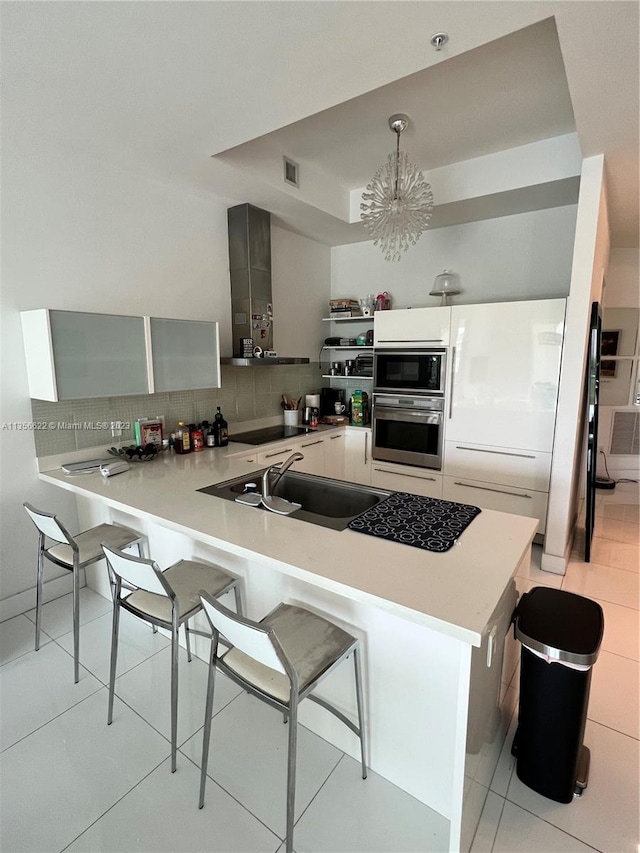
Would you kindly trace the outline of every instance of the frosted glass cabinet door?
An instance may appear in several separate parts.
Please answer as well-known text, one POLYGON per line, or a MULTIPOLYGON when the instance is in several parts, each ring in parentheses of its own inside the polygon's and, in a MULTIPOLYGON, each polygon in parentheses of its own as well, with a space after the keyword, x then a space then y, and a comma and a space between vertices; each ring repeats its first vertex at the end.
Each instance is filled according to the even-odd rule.
POLYGON ((144 325, 143 317, 124 316, 51 310, 49 314, 53 357, 57 387, 58 400, 111 396, 145 394, 149 392, 147 376, 144 325))
POLYGON ((450 397, 445 428, 445 440, 551 452, 553 439, 564 326, 565 299, 452 306, 450 397))
POLYGON ((220 388, 220 364, 218 323, 213 322, 173 319, 150 318, 151 346, 154 388, 155 392, 212 388, 220 388))

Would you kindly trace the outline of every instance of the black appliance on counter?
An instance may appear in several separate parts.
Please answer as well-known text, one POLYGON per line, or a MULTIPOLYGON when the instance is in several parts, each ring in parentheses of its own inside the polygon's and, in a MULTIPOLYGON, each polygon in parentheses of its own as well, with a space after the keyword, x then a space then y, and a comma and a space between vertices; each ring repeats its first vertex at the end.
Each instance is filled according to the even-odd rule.
POLYGON ((342 389, 327 387, 320 388, 320 416, 322 417, 335 414, 335 403, 337 402, 343 404, 345 403, 344 394, 344 390, 342 389))

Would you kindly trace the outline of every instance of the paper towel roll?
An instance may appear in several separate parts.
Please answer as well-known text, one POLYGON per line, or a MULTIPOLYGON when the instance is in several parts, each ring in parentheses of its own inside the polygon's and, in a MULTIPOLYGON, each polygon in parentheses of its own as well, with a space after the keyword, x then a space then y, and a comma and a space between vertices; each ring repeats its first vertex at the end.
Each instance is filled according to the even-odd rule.
POLYGON ((311 407, 320 408, 320 394, 310 394, 305 396, 305 405, 311 407))

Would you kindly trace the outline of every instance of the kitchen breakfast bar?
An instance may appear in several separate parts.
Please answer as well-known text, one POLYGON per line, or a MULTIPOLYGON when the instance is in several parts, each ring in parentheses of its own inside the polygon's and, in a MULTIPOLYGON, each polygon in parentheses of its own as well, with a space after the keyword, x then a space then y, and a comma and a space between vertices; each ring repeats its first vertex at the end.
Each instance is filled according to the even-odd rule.
MULTIPOLYGON (((515 644, 507 628, 517 597, 514 578, 519 568, 528 566, 536 520, 483 509, 448 552, 435 553, 346 530, 340 532, 198 492, 213 484, 256 471, 259 466, 236 459, 229 448, 183 456, 164 454, 153 462, 133 464, 128 472, 106 479, 97 472, 73 477, 61 472, 58 459, 40 460, 40 479, 76 494, 81 529, 106 521, 132 526, 147 537, 150 554, 162 568, 183 557, 211 561, 244 579, 247 615, 259 619, 281 601, 301 604, 341 624, 361 640, 370 768, 427 805, 433 812, 433 849, 459 851, 470 847, 505 736, 509 697, 508 683, 517 663, 515 644)), ((315 703, 302 703, 299 721, 352 756, 358 756, 358 739, 315 703)), ((324 682, 319 691, 353 719, 357 718, 350 667, 341 667, 324 682)), ((87 570, 87 584, 106 597, 111 597, 104 562, 87 570)), ((208 660, 207 640, 197 637, 195 653, 208 660)))

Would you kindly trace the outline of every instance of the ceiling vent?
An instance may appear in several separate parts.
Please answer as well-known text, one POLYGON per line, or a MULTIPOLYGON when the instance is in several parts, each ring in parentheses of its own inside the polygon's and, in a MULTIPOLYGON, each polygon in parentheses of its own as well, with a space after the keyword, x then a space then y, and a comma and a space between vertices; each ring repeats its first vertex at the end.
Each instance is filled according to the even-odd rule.
POLYGON ((627 411, 614 411, 613 426, 611 434, 610 455, 640 455, 640 413, 627 411))
POLYGON ((299 189, 299 166, 296 162, 285 156, 283 156, 284 182, 299 189))

